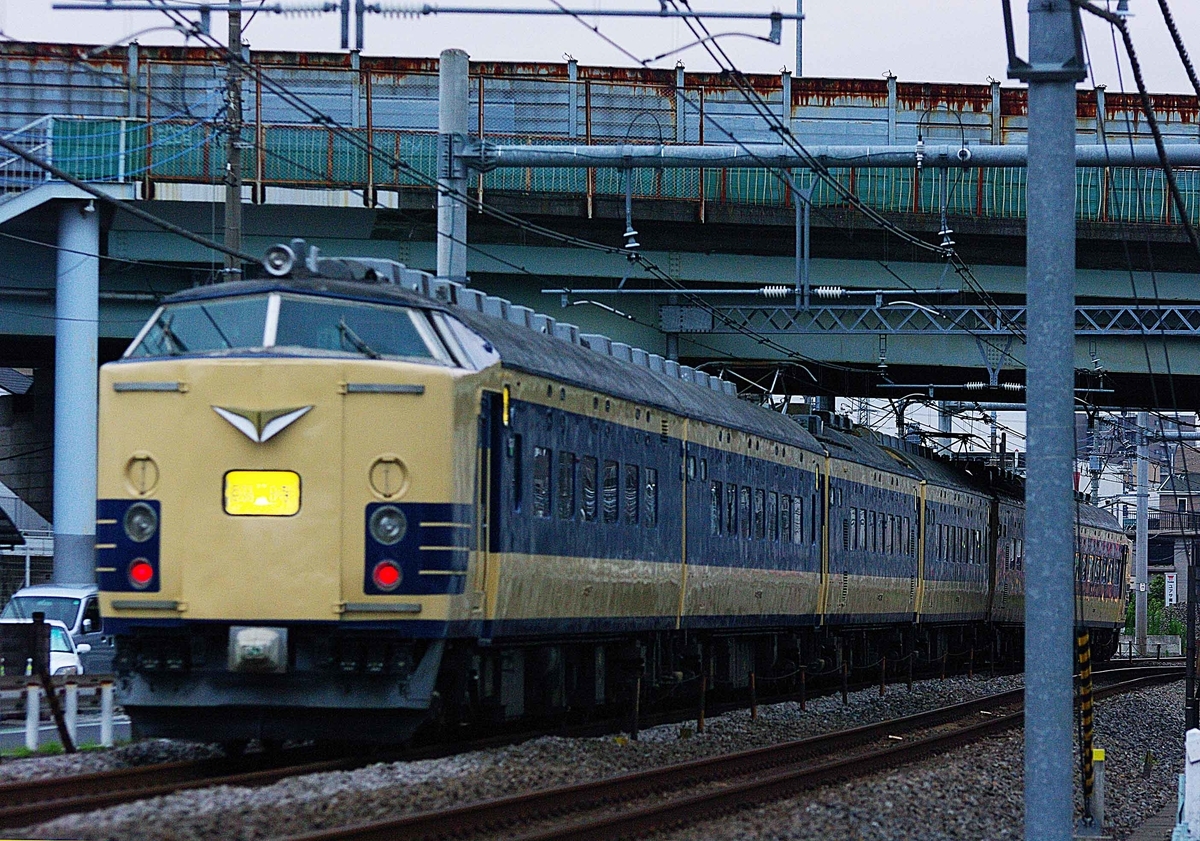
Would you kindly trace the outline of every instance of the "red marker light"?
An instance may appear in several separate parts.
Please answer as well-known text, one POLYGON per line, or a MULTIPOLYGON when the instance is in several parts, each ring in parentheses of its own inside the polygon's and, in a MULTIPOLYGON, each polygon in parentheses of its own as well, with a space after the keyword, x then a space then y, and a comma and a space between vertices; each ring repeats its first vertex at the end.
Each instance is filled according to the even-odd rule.
POLYGON ((372 578, 375 586, 381 590, 388 591, 396 589, 401 581, 401 571, 394 561, 384 560, 376 564, 372 573, 372 578))
POLYGON ((128 577, 131 584, 138 589, 144 589, 152 582, 154 575, 154 568, 146 559, 138 558, 131 562, 128 571, 128 577))

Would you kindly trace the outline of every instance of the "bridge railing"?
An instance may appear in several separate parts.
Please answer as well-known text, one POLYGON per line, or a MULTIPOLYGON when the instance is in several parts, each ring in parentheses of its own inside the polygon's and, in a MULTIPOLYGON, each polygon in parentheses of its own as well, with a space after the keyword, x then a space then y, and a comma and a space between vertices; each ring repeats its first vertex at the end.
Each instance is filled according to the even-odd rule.
MULTIPOLYGON (((244 85, 243 176, 260 202, 270 187, 361 190, 370 197, 380 190, 426 190, 436 171, 437 62, 392 59, 400 66, 359 68, 258 63, 244 85), (329 117, 320 123, 292 105, 280 86, 329 117)), ((224 173, 223 68, 218 61, 143 60, 134 70, 109 59, 80 72, 81 59, 57 59, 52 73, 28 58, 0 53, 0 71, 8 82, 0 97, 0 109, 30 110, 60 106, 63 113, 36 118, 9 134, 78 177, 93 181, 217 183, 224 173), (30 81, 23 88, 12 69, 24 60, 30 81)), ((548 65, 482 65, 472 66, 470 132, 504 143, 688 143, 773 142, 778 138, 729 81, 713 74, 640 73, 548 65)), ((790 121, 795 136, 810 143, 907 143, 920 131, 926 141, 974 144, 1024 140, 1021 92, 976 86, 898 86, 871 80, 791 80, 786 104, 782 77, 754 77, 764 107, 790 121)), ((1019 219, 1025 216, 1025 170, 974 168, 949 173, 846 167, 831 173, 866 204, 884 213, 939 216, 943 203, 950 217, 1019 219)), ((631 177, 635 198, 691 204, 700 219, 714 206, 788 207, 793 200, 778 175, 762 167, 724 170, 636 170, 631 177)), ((1083 221, 1175 223, 1161 171, 1106 167, 1077 171, 1077 213, 1083 221)), ((617 169, 510 169, 472 175, 471 191, 574 197, 592 201, 624 197, 625 175, 617 169)), ((1110 143, 1145 142, 1142 123, 1132 120, 1134 105, 1113 94, 1103 109, 1110 143)), ((21 162, 0 160, 0 187, 11 192, 44 178, 21 162)), ((1200 169, 1177 173, 1193 223, 1200 225, 1200 169)), ((846 203, 831 187, 802 171, 799 183, 813 187, 816 206, 837 209, 846 203)), ((1169 141, 1195 140, 1195 120, 1163 113, 1169 141)))

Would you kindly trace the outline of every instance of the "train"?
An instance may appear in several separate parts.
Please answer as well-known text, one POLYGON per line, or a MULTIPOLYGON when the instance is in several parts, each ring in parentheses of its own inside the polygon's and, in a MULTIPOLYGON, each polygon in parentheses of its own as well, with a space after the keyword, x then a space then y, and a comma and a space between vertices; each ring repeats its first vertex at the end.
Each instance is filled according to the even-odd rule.
MULTIPOLYGON (((699 686, 734 697, 754 680, 763 694, 820 674, 887 661, 928 667, 951 658, 1019 662, 1022 650, 1025 546, 1023 486, 1016 476, 978 463, 949 461, 920 446, 873 433, 833 414, 791 416, 740 398, 730 382, 458 284, 384 260, 331 258, 298 240, 269 250, 261 278, 196 287, 166 297, 121 357, 100 368, 97 571, 106 630, 115 635, 117 692, 137 734, 244 743, 247 739, 403 742, 422 732, 588 717, 695 696, 699 686)), ((1126 611, 1128 539, 1112 516, 1080 496, 1075 527, 1078 623, 1091 631, 1096 660, 1113 654, 1126 611)))

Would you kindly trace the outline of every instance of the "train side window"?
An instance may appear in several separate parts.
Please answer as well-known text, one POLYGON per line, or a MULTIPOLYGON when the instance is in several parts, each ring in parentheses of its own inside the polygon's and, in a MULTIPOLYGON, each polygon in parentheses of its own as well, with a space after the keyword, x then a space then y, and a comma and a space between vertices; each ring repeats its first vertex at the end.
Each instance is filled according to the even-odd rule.
POLYGON ((850 535, 851 531, 849 518, 843 518, 842 524, 843 548, 845 550, 850 550, 850 535))
POLYGON ((592 456, 584 456, 580 460, 581 510, 584 521, 595 521, 597 517, 598 500, 597 487, 597 478, 598 466, 597 459, 592 456))
POLYGON ((619 504, 619 467, 616 461, 606 460, 603 465, 602 486, 602 497, 603 519, 605 523, 618 523, 620 513, 619 504))
POLYGON ((695 479, 697 474, 697 468, 696 457, 690 454, 687 458, 687 463, 686 467, 688 479, 695 479))
POLYGON ((626 463, 624 467, 624 520, 626 524, 636 525, 639 520, 639 499, 641 491, 640 480, 640 473, 638 465, 626 463))
POLYGON ((899 552, 904 555, 909 555, 909 518, 897 516, 897 524, 900 528, 899 545, 899 552))
POLYGON ((817 503, 817 495, 813 494, 810 501, 811 503, 810 508, 811 516, 810 520, 811 524, 811 543, 815 546, 818 542, 818 536, 819 532, 818 521, 819 511, 817 503))
POLYGON ((643 525, 649 528, 657 526, 658 492, 657 468, 646 468, 643 488, 644 492, 642 518, 643 525))
POLYGON ((726 533, 731 536, 737 536, 737 485, 733 483, 727 483, 725 487, 726 497, 725 503, 726 507, 726 533))
POLYGON ((765 494, 763 489, 755 489, 753 495, 753 508, 754 538, 760 540, 765 539, 765 494))
POLYGON ((560 519, 573 519, 575 512, 575 492, 576 479, 575 475, 576 459, 573 453, 566 451, 561 451, 559 455, 558 480, 558 511, 560 519))
POLYGON ((699 477, 701 481, 707 481, 707 459, 702 458, 699 462, 699 477))
POLYGON ((857 548, 864 551, 867 549, 867 513, 865 509, 858 509, 858 539, 857 548))
POLYGON ((797 497, 792 500, 791 509, 789 515, 792 522, 792 539, 794 543, 799 544, 804 543, 805 533, 804 506, 803 498, 797 497))
POLYGON ((513 507, 516 512, 522 511, 523 483, 522 443, 522 434, 513 434, 510 441, 511 448, 510 455, 513 461, 512 474, 513 507))
POLYGON ((877 552, 879 548, 878 543, 878 530, 877 515, 875 511, 870 511, 867 513, 868 523, 868 546, 870 551, 877 552))
POLYGON ((713 481, 710 486, 710 535, 720 535, 722 532, 722 516, 723 512, 722 493, 722 483, 718 481, 713 481))
POLYGON ((775 492, 768 492, 766 500, 766 518, 768 529, 768 539, 772 541, 779 541, 779 535, 778 494, 775 492))
POLYGON ((532 509, 534 516, 541 518, 549 518, 552 513, 551 480, 552 454, 548 448, 535 446, 533 450, 532 479, 532 509))
POLYGON ((752 489, 746 485, 739 488, 739 513, 740 531, 742 539, 749 539, 752 533, 751 506, 751 501, 752 489))
POLYGON ((780 538, 781 542, 787 543, 791 543, 792 500, 790 496, 786 495, 782 495, 780 499, 778 515, 780 538))

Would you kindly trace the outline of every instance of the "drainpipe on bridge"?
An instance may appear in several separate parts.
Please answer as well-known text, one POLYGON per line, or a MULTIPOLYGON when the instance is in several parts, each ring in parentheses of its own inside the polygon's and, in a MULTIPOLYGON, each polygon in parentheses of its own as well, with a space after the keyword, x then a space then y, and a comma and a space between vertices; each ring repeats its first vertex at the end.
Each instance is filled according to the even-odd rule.
POLYGON ((437 238, 437 276, 463 283, 467 282, 466 244, 467 240, 467 170, 458 154, 457 145, 465 140, 468 130, 469 100, 469 55, 461 49, 447 49, 440 54, 439 71, 437 238))
POLYGON ((75 585, 95 583, 95 504, 97 480, 97 399, 99 250, 99 216, 93 201, 62 203, 59 216, 55 329, 55 376, 53 484, 54 583, 75 585))

